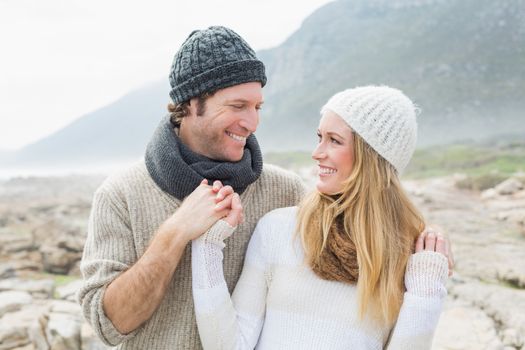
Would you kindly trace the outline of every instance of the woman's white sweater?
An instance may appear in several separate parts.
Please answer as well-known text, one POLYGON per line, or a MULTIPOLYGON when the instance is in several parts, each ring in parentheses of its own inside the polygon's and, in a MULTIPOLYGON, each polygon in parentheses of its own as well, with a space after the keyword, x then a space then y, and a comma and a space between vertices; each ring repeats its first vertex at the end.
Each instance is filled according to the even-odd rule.
POLYGON ((235 231, 224 221, 220 221, 205 234, 192 242, 192 263, 193 295, 198 328, 204 349, 314 349, 418 349, 430 349, 433 336, 446 294, 445 284, 448 271, 447 260, 442 254, 431 252, 422 252, 412 255, 407 266, 405 278, 406 291, 397 321, 393 329, 373 322, 369 317, 359 321, 358 314, 357 290, 355 285, 320 279, 305 263, 304 252, 299 238, 294 236, 297 208, 292 207, 274 210, 263 217, 257 225, 249 244, 241 276, 231 297, 223 277, 222 258, 223 240, 235 231))

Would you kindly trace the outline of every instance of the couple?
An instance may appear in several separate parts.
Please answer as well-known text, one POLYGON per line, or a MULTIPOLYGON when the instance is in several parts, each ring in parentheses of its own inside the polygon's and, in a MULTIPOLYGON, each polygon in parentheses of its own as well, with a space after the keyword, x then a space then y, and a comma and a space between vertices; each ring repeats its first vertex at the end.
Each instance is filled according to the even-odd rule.
POLYGON ((385 87, 366 87, 346 90, 333 96, 322 109, 318 145, 312 155, 319 165, 317 189, 303 199, 304 188, 298 177, 275 167, 263 165, 261 153, 253 133, 257 128, 266 78, 263 65, 245 41, 229 28, 213 27, 192 33, 175 56, 170 76, 170 116, 161 122, 146 150, 145 161, 107 179, 95 193, 81 268, 84 280, 78 295, 86 319, 104 343, 123 349, 179 349, 220 348, 303 349, 307 348, 406 349, 429 349, 446 291, 444 285, 447 273, 447 243, 438 233, 426 231, 424 221, 402 191, 398 176, 408 162, 415 147, 416 123, 413 103, 398 90, 385 87))

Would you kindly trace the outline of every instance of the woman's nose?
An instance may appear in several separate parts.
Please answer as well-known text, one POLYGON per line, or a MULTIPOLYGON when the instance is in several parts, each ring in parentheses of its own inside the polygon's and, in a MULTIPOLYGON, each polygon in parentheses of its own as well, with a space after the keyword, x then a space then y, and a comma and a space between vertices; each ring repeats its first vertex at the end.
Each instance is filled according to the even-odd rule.
POLYGON ((323 147, 321 143, 319 143, 312 153, 312 158, 316 160, 326 157, 326 153, 324 151, 323 147))

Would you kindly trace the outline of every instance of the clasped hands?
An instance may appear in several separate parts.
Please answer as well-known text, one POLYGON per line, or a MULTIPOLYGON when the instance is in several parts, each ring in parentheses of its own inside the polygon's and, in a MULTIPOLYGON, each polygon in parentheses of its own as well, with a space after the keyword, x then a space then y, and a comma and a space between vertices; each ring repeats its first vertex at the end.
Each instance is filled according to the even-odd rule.
POLYGON ((219 220, 224 219, 230 226, 234 227, 243 222, 243 210, 239 195, 229 185, 225 186, 217 180, 210 186, 205 178, 196 189, 189 195, 184 200, 180 206, 176 211, 164 224, 170 227, 181 235, 184 241, 188 242, 199 237, 204 233, 219 220))

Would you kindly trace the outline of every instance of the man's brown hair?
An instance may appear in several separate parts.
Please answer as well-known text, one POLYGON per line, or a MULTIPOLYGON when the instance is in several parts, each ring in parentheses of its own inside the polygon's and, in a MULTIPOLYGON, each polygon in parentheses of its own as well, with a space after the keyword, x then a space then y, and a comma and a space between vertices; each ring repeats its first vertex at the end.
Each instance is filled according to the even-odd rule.
MULTIPOLYGON (((169 103, 167 107, 170 114, 170 121, 174 126, 179 127, 183 118, 189 115, 190 100, 179 103, 169 103)), ((197 116, 201 116, 205 113, 206 109, 206 102, 209 97, 213 96, 215 92, 206 92, 197 97, 196 104, 197 112, 197 116)))

